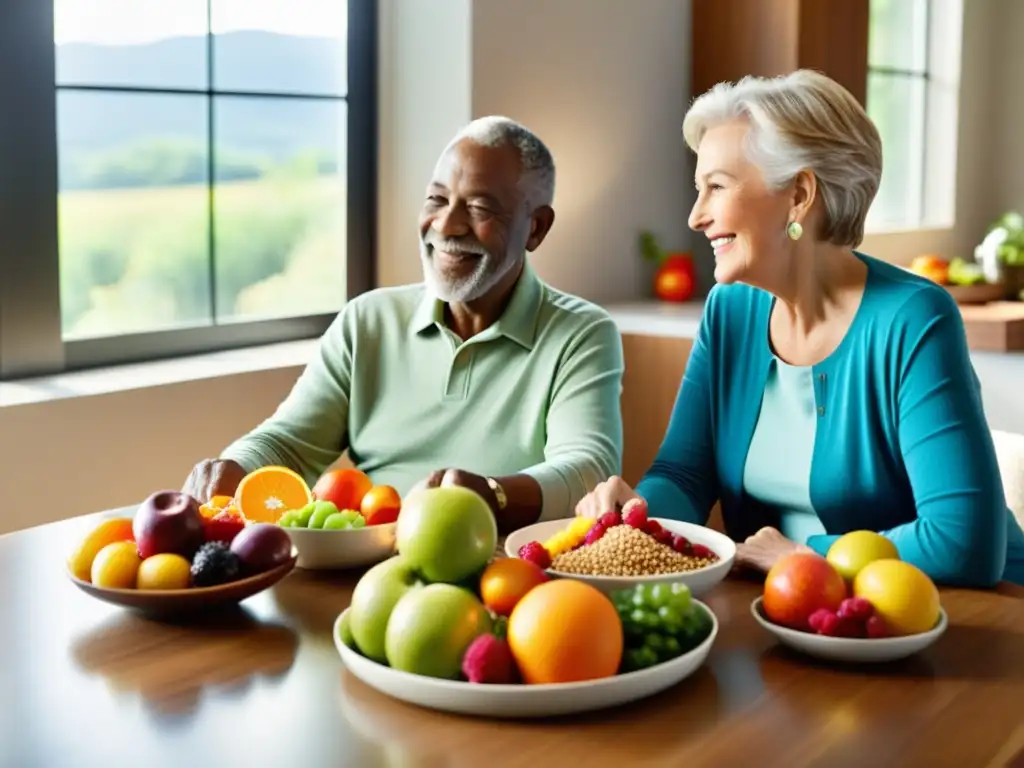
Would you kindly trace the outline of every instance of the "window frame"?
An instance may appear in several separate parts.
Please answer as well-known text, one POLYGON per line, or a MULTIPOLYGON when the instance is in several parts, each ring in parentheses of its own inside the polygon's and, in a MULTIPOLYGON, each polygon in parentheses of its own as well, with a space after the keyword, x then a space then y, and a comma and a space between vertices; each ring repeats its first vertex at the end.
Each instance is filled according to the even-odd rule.
MULTIPOLYGON (((62 336, 59 275, 57 103, 56 67, 53 36, 55 3, 42 1, 25 3, 0 1, 5 22, 0 28, 0 101, 6 115, 18 116, 0 123, 0 381, 121 364, 150 361, 320 336, 337 316, 337 312, 263 320, 231 322, 177 329, 64 341, 62 336)), ((346 301, 376 286, 377 100, 378 17, 376 0, 348 0, 348 39, 347 137, 346 301)), ((99 87, 88 90, 106 92, 131 90, 99 87)), ((269 94, 245 92, 245 97, 262 98, 269 94)))
POLYGON ((920 109, 910 117, 919 123, 917 133, 921 140, 921 152, 913 159, 915 195, 910 215, 902 220, 887 220, 872 216, 870 210, 865 225, 865 234, 869 236, 937 229, 951 229, 955 224, 956 214, 957 146, 959 130, 959 97, 964 0, 922 0, 924 8, 924 25, 911 33, 922 37, 924 66, 920 69, 879 66, 867 59, 865 77, 879 76, 920 80, 923 84, 920 109))

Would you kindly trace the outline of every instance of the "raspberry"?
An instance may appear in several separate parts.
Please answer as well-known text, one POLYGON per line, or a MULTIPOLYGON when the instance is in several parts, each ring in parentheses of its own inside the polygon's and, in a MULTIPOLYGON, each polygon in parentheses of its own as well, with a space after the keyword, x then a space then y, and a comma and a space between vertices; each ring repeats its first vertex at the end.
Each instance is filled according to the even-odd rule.
POLYGON ((661 544, 671 547, 673 534, 667 530, 662 528, 652 535, 652 537, 661 544))
POLYGON ((698 544, 692 544, 692 553, 694 557, 706 559, 717 559, 715 553, 705 546, 698 544))
POLYGON ((813 613, 809 619, 809 623, 816 633, 825 636, 837 636, 837 632, 840 626, 841 621, 837 614, 827 609, 819 609, 813 613))
POLYGON ((604 525, 599 522, 589 530, 584 539, 584 544, 588 546, 593 544, 599 540, 603 536, 607 529, 604 525))
POLYGON ((659 531, 663 530, 660 524, 655 520, 649 519, 645 521, 643 528, 644 532, 652 536, 656 536, 659 531))
POLYGON ((625 524, 640 530, 644 530, 647 522, 647 509, 646 504, 642 499, 634 498, 626 502, 622 509, 622 519, 625 524))
POLYGON ((692 546, 688 539, 678 533, 672 536, 672 546, 675 551, 681 554, 692 554, 692 546))
POLYGON ((838 615, 843 619, 849 619, 863 623, 874 614, 874 609, 871 603, 863 597, 851 597, 843 600, 838 610, 838 615))
POLYGON ((866 622, 866 633, 868 638, 877 639, 887 637, 888 633, 883 620, 878 615, 871 615, 866 622))
POLYGON ((491 684, 506 684, 515 682, 519 674, 508 643, 491 634, 484 634, 477 637, 467 648, 462 661, 462 671, 470 683, 491 684))
POLYGON ((519 558, 533 563, 542 569, 548 569, 551 565, 551 558, 549 553, 540 542, 532 541, 521 547, 517 554, 519 558))
POLYGON ((613 527, 622 523, 622 519, 618 512, 610 511, 605 513, 598 519, 598 523, 606 528, 613 527))

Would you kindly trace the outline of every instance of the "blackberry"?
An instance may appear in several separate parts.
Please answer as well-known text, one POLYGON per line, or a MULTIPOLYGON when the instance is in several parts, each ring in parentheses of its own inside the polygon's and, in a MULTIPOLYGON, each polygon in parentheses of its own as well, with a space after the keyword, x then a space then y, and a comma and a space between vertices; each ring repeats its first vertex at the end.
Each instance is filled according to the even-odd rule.
POLYGON ((211 541, 202 545, 192 561, 191 570, 193 585, 197 587, 208 587, 233 581, 239 577, 241 569, 241 564, 238 558, 223 541, 211 541))

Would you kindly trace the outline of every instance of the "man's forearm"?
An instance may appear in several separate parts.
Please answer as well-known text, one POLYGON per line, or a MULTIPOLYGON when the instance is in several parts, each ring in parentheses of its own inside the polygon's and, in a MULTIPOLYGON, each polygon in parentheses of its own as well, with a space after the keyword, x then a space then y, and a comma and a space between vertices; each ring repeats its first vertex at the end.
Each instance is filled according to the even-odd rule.
POLYGON ((504 491, 506 498, 506 507, 495 512, 500 535, 506 535, 513 531, 537 522, 541 515, 543 504, 543 493, 540 484, 534 477, 523 473, 509 476, 493 478, 504 491))

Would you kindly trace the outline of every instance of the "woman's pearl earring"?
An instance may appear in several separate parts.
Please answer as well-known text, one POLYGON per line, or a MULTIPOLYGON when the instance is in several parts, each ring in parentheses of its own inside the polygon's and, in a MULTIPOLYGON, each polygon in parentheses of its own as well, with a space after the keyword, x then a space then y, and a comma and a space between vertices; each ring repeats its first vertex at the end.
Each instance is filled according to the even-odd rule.
POLYGON ((799 240, 802 237, 803 231, 802 225, 796 221, 792 221, 788 226, 786 231, 789 238, 795 241, 799 240))

